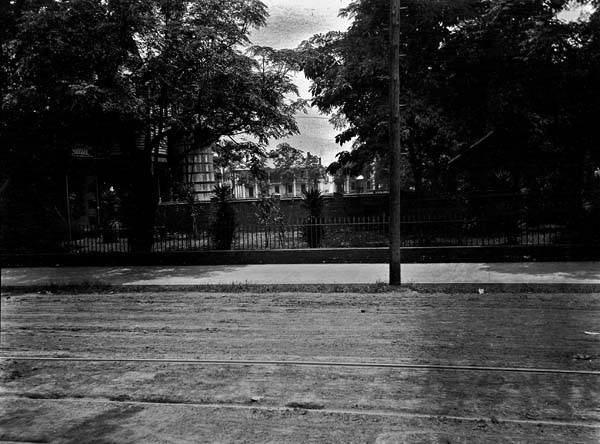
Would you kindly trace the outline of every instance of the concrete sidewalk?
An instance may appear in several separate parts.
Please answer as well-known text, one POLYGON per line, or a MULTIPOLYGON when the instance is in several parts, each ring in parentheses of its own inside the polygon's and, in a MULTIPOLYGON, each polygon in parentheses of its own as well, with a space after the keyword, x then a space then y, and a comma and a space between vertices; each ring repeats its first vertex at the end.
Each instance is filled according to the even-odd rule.
MULTIPOLYGON (((177 286, 247 284, 365 284, 386 283, 388 279, 388 264, 270 264, 264 265, 199 266, 68 267, 6 268, 1 271, 2 286, 28 286, 93 284, 143 286, 177 286)), ((536 263, 466 263, 406 264, 402 266, 403 283, 414 284, 600 284, 600 262, 540 262, 536 263)))

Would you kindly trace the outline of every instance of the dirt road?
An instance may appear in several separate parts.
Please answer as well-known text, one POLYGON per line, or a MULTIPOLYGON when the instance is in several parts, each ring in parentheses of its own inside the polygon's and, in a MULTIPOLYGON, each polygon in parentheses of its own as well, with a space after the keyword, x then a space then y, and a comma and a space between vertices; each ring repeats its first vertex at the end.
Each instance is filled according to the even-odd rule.
MULTIPOLYGON (((206 366, 159 363, 1 361, 0 440, 82 442, 92 437, 99 442, 308 442, 600 442, 600 375, 392 369, 258 365, 206 366)), ((2 295, 2 356, 243 359, 442 364, 600 371, 600 325, 600 294, 470 294, 454 295, 407 292, 384 294, 218 294, 166 293, 59 295, 51 294, 2 295)))

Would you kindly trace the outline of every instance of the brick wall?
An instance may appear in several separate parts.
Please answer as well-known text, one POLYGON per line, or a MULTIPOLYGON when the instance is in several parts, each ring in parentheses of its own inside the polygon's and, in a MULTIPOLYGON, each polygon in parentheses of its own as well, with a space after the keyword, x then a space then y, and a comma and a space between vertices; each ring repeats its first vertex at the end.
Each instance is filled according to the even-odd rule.
MULTIPOLYGON (((374 195, 335 196, 325 196, 324 211, 323 216, 328 218, 333 217, 353 217, 380 216, 388 214, 388 194, 376 194, 374 195)), ((187 231, 191 229, 192 221, 191 217, 192 209, 191 204, 181 203, 166 203, 159 206, 157 224, 166 226, 169 231, 187 231)), ((257 200, 250 199, 233 202, 239 223, 243 225, 251 225, 256 223, 255 208, 257 200)), ((303 207, 301 198, 291 199, 282 198, 280 202, 281 209, 289 221, 294 221, 307 217, 307 212, 303 207)), ((197 223, 204 224, 209 222, 213 207, 209 202, 199 202, 194 204, 198 214, 197 223)))

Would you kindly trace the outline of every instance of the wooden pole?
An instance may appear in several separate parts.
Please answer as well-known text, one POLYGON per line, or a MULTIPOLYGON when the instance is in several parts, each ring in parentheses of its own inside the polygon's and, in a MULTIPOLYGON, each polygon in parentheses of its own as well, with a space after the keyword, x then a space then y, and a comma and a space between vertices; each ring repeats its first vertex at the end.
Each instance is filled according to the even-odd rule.
POLYGON ((390 252, 389 285, 401 285, 401 232, 400 228, 401 210, 401 170, 400 166, 401 156, 400 113, 400 20, 401 0, 391 0, 390 13, 390 72, 391 76, 390 95, 391 106, 390 119, 390 252))

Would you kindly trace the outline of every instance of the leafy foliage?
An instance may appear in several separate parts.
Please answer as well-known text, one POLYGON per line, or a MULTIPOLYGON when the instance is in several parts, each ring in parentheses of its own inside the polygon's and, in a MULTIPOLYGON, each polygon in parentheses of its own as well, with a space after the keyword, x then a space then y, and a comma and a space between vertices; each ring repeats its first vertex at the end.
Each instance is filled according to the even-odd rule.
POLYGON ((230 250, 233 242, 236 225, 236 219, 235 210, 231 202, 232 198, 232 191, 230 187, 217 185, 214 189, 214 196, 212 200, 215 206, 215 210, 211 227, 212 236, 217 250, 230 250))
POLYGON ((303 192, 303 206, 308 211, 309 215, 303 228, 303 234, 310 248, 315 248, 320 246, 324 233, 324 229, 321 218, 324 205, 324 200, 319 190, 314 189, 303 192))
POLYGON ((258 143, 252 142, 238 142, 234 140, 223 140, 214 146, 214 167, 224 170, 228 169, 232 171, 239 169, 248 170, 248 174, 244 174, 237 178, 240 183, 251 185, 256 181, 259 183, 261 188, 265 188, 267 179, 266 166, 267 155, 264 147, 258 143))
MULTIPOLYGON (((380 174, 385 177, 388 162, 389 130, 389 65, 388 60, 389 42, 389 2, 367 0, 353 2, 342 13, 355 19, 346 33, 334 32, 315 36, 303 44, 299 50, 306 56, 305 73, 312 81, 313 103, 323 111, 334 113, 334 121, 346 128, 335 139, 342 145, 352 141, 352 151, 341 153, 337 167, 342 167, 352 174, 361 174, 365 166, 375 160, 382 170, 380 174)), ((402 20, 406 69, 402 73, 407 105, 403 110, 405 121, 403 139, 410 155, 416 187, 436 188, 440 186, 437 173, 428 174, 421 164, 441 160, 438 152, 442 146, 445 153, 455 148, 456 142, 451 131, 446 128, 434 101, 428 92, 434 82, 429 68, 441 38, 449 32, 445 29, 457 23, 459 11, 466 11, 465 1, 451 2, 427 2, 427 6, 417 1, 409 1, 402 4, 408 8, 402 20)))
POLYGON ((313 188, 317 187, 319 179, 323 177, 325 173, 324 169, 321 165, 318 157, 309 153, 305 155, 302 151, 286 143, 280 143, 276 149, 269 153, 269 157, 273 160, 275 171, 281 178, 282 182, 290 183, 297 179, 303 179, 313 188))
POLYGON ((265 235, 265 247, 268 248, 272 233, 278 236, 281 243, 282 243, 285 235, 286 227, 285 217, 280 206, 279 199, 272 197, 263 197, 255 204, 256 208, 255 215, 259 225, 261 226, 265 235))
POLYGON ((321 217, 324 205, 324 200, 320 190, 312 190, 308 190, 303 193, 303 204, 304 208, 309 212, 310 217, 317 218, 321 217))
POLYGON ((106 157, 116 149, 124 154, 123 173, 119 179, 130 198, 125 201, 135 249, 148 250, 152 240, 152 225, 157 202, 156 172, 159 146, 168 147, 172 167, 176 167, 187 153, 176 150, 181 140, 190 141, 190 149, 208 146, 227 136, 244 133, 254 137, 263 145, 268 138, 285 136, 298 132, 293 115, 304 106, 304 101, 292 99, 297 92, 289 73, 297 64, 289 52, 262 48, 248 49, 250 28, 264 26, 267 15, 266 6, 258 0, 143 0, 121 1, 87 0, 33 0, 28 1, 2 2, 1 91, 0 139, 3 183, 10 179, 10 191, 13 195, 24 183, 18 177, 29 168, 40 173, 29 178, 51 208, 57 199, 46 191, 60 188, 58 178, 66 172, 70 148, 75 144, 91 145, 99 156, 106 157))
MULTIPOLYGON (((406 162, 410 165, 412 181, 417 192, 454 191, 458 188, 487 189, 492 183, 482 180, 481 174, 469 174, 479 167, 494 176, 497 171, 509 172, 508 190, 549 188, 580 191, 599 160, 599 137, 592 121, 599 113, 600 97, 598 78, 600 74, 600 14, 598 1, 488 0, 467 0, 445 1, 405 0, 401 18, 402 40, 401 84, 403 89, 402 138, 406 162), (486 142, 483 163, 473 161, 467 175, 458 178, 458 171, 448 168, 449 160, 492 130, 495 136, 486 142), (561 19, 565 9, 586 5, 589 15, 578 21, 561 19)), ((386 165, 389 145, 388 117, 389 65, 389 1, 363 0, 352 2, 342 13, 354 19, 348 32, 332 32, 312 37, 299 48, 305 59, 304 72, 312 82, 313 103, 325 112, 332 112, 341 130, 336 139, 341 145, 352 141, 352 150, 341 154, 333 169, 350 168, 356 172, 375 159, 386 165)))
POLYGON ((287 143, 282 143, 277 146, 276 150, 272 151, 268 156, 273 159, 273 163, 276 171, 281 177, 282 181, 290 183, 298 176, 300 170, 304 163, 305 158, 302 151, 293 147, 287 143))

